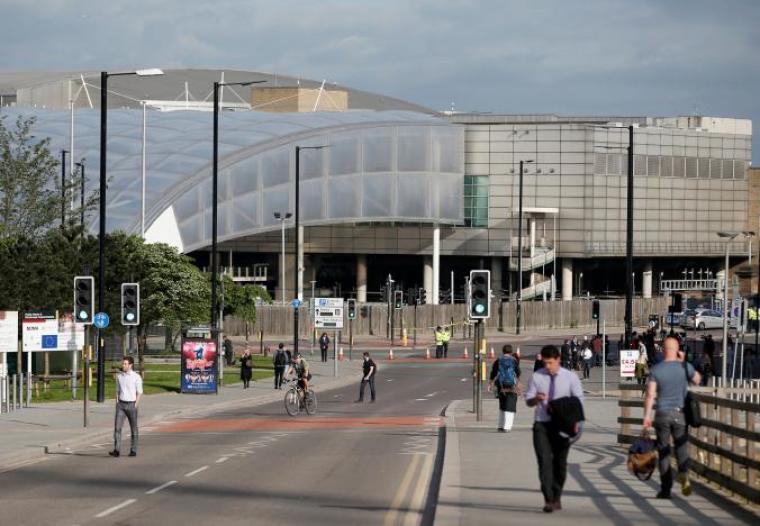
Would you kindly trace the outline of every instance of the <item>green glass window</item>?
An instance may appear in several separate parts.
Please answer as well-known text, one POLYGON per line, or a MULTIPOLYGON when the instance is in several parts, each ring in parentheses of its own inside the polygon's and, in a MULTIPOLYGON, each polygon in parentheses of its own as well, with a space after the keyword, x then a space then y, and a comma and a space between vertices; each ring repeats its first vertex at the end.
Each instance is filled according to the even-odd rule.
POLYGON ((489 180, 488 176, 465 176, 464 180, 464 214, 465 226, 472 227, 483 228, 488 226, 489 180))

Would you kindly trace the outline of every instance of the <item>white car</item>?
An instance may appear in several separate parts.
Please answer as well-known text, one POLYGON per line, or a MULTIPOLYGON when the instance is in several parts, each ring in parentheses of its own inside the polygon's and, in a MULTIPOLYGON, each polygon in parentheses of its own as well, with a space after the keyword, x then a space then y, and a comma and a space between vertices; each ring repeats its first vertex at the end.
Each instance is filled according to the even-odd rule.
POLYGON ((722 328, 723 324, 723 314, 717 310, 707 309, 697 309, 693 310, 689 310, 684 312, 681 322, 683 327, 702 330, 709 329, 722 328))

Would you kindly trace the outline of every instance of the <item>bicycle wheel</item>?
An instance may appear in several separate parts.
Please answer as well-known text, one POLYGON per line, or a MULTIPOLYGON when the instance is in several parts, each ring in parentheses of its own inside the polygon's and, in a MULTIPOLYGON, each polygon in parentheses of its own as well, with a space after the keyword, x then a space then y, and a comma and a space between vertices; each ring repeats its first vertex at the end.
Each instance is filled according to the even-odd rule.
POLYGON ((294 416, 298 415, 299 411, 299 395, 296 388, 292 387, 286 391, 284 400, 286 411, 290 416, 294 416))
POLYGON ((306 394, 304 403, 306 411, 308 415, 314 415, 317 410, 317 399, 316 394, 311 389, 306 394))

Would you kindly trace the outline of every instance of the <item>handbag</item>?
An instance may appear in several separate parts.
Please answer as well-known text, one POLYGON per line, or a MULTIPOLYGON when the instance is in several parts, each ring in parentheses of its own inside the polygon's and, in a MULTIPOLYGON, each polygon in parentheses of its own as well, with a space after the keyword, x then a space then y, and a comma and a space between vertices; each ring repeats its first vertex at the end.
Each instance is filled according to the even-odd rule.
MULTIPOLYGON (((695 428, 701 427, 702 421, 699 403, 697 399, 688 390, 684 399, 683 413, 685 421, 688 426, 695 428)), ((687 381, 687 390, 689 381, 688 374, 688 370, 685 364, 684 368, 687 381)))
POLYGON ((635 440, 628 450, 627 469, 642 482, 650 479, 657 465, 658 459, 658 454, 655 446, 655 442, 648 436, 646 432, 642 432, 641 437, 635 440))

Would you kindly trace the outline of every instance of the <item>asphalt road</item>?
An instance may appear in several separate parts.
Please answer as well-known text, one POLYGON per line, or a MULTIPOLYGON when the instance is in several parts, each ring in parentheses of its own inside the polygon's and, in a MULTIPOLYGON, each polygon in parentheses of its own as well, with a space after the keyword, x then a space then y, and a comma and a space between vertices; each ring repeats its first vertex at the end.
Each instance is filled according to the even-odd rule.
MULTIPOLYGON (((71 454, 48 455, 44 461, 0 474, 0 523, 12 525, 57 525, 112 524, 127 525, 248 524, 428 524, 432 522, 440 463, 440 414, 449 401, 471 396, 470 361, 380 363, 377 403, 354 404, 359 386, 320 393, 318 415, 287 417, 282 403, 225 412, 211 418, 168 421, 141 432, 139 456, 114 459, 106 455, 111 443, 93 444, 71 454)), ((129 432, 125 427, 125 451, 129 432)))

